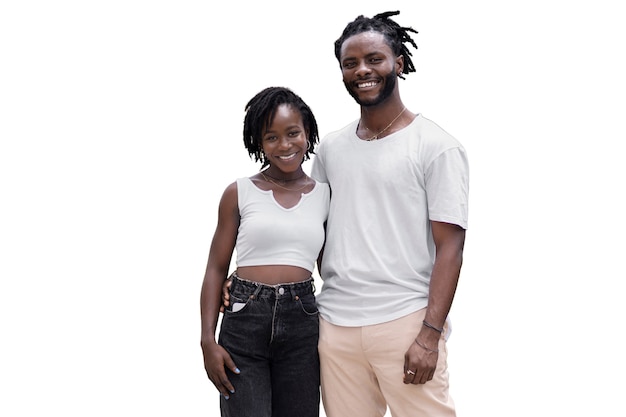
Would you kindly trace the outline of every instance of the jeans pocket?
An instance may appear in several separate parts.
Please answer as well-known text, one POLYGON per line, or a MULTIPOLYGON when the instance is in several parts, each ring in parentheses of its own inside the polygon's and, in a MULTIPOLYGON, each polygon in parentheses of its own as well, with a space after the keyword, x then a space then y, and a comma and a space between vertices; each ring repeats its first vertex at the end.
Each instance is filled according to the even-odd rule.
POLYGON ((236 314, 244 310, 250 301, 249 297, 245 299, 231 293, 230 296, 230 302, 229 306, 225 309, 224 314, 236 314))
POLYGON ((299 301, 302 311, 307 315, 311 316, 318 315, 318 310, 316 300, 314 294, 311 294, 299 297, 299 301))

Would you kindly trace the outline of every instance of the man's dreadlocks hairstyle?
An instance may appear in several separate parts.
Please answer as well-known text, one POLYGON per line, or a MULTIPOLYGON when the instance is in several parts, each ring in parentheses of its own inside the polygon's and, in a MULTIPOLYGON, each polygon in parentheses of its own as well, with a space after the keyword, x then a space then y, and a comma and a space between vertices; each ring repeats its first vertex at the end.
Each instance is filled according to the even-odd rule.
MULTIPOLYGON (((361 15, 347 25, 339 39, 335 40, 335 57, 340 60, 341 47, 345 40, 354 35, 369 31, 375 31, 383 34, 388 44, 395 55, 398 56, 402 55, 404 60, 403 74, 407 74, 411 72, 415 72, 415 68, 411 58, 412 54, 404 43, 409 43, 417 50, 417 45, 411 37, 409 32, 419 33, 411 27, 402 27, 389 17, 399 15, 400 11, 390 11, 378 14, 371 18, 361 15)), ((405 78, 400 74, 400 78, 405 78)))
POLYGON ((246 147, 251 158, 254 157, 255 162, 261 161, 262 165, 261 170, 269 164, 262 150, 262 138, 264 129, 272 122, 279 106, 285 104, 300 112, 308 141, 308 147, 304 156, 304 160, 310 159, 310 154, 314 154, 314 146, 319 142, 318 126, 312 111, 302 98, 289 89, 284 87, 268 87, 257 94, 246 104, 245 108, 246 114, 244 119, 243 140, 246 147))

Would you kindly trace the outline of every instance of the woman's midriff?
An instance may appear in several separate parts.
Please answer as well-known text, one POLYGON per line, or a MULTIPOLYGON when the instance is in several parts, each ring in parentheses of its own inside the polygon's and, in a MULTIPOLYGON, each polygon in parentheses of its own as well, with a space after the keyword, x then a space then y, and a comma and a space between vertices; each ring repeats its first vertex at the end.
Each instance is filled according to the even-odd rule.
POLYGON ((251 281, 259 282, 264 284, 273 285, 288 283, 292 283, 305 281, 311 277, 311 272, 303 268, 294 266, 282 265, 265 265, 261 266, 255 266, 237 267, 237 276, 243 279, 251 281))

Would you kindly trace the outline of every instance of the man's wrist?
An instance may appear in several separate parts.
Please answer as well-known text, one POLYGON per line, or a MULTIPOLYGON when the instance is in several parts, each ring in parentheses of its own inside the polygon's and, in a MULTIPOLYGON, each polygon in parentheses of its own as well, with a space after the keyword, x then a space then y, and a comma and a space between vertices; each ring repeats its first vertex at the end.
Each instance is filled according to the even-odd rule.
POLYGON ((424 318, 423 323, 423 325, 427 328, 437 332, 437 333, 442 334, 443 334, 443 327, 438 327, 430 323, 426 320, 424 318))

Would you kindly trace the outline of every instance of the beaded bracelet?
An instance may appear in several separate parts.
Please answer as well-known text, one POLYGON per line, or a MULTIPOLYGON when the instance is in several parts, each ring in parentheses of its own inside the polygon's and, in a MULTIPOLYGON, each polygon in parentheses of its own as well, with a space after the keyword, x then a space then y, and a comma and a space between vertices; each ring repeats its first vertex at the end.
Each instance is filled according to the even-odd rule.
POLYGON ((434 350, 427 347, 419 342, 416 337, 415 342, 416 344, 425 350, 430 352, 437 353, 440 351, 438 349, 434 350))
POLYGON ((443 333, 443 328, 438 328, 434 326, 425 320, 423 320, 423 324, 427 327, 436 331, 441 334, 443 333))

